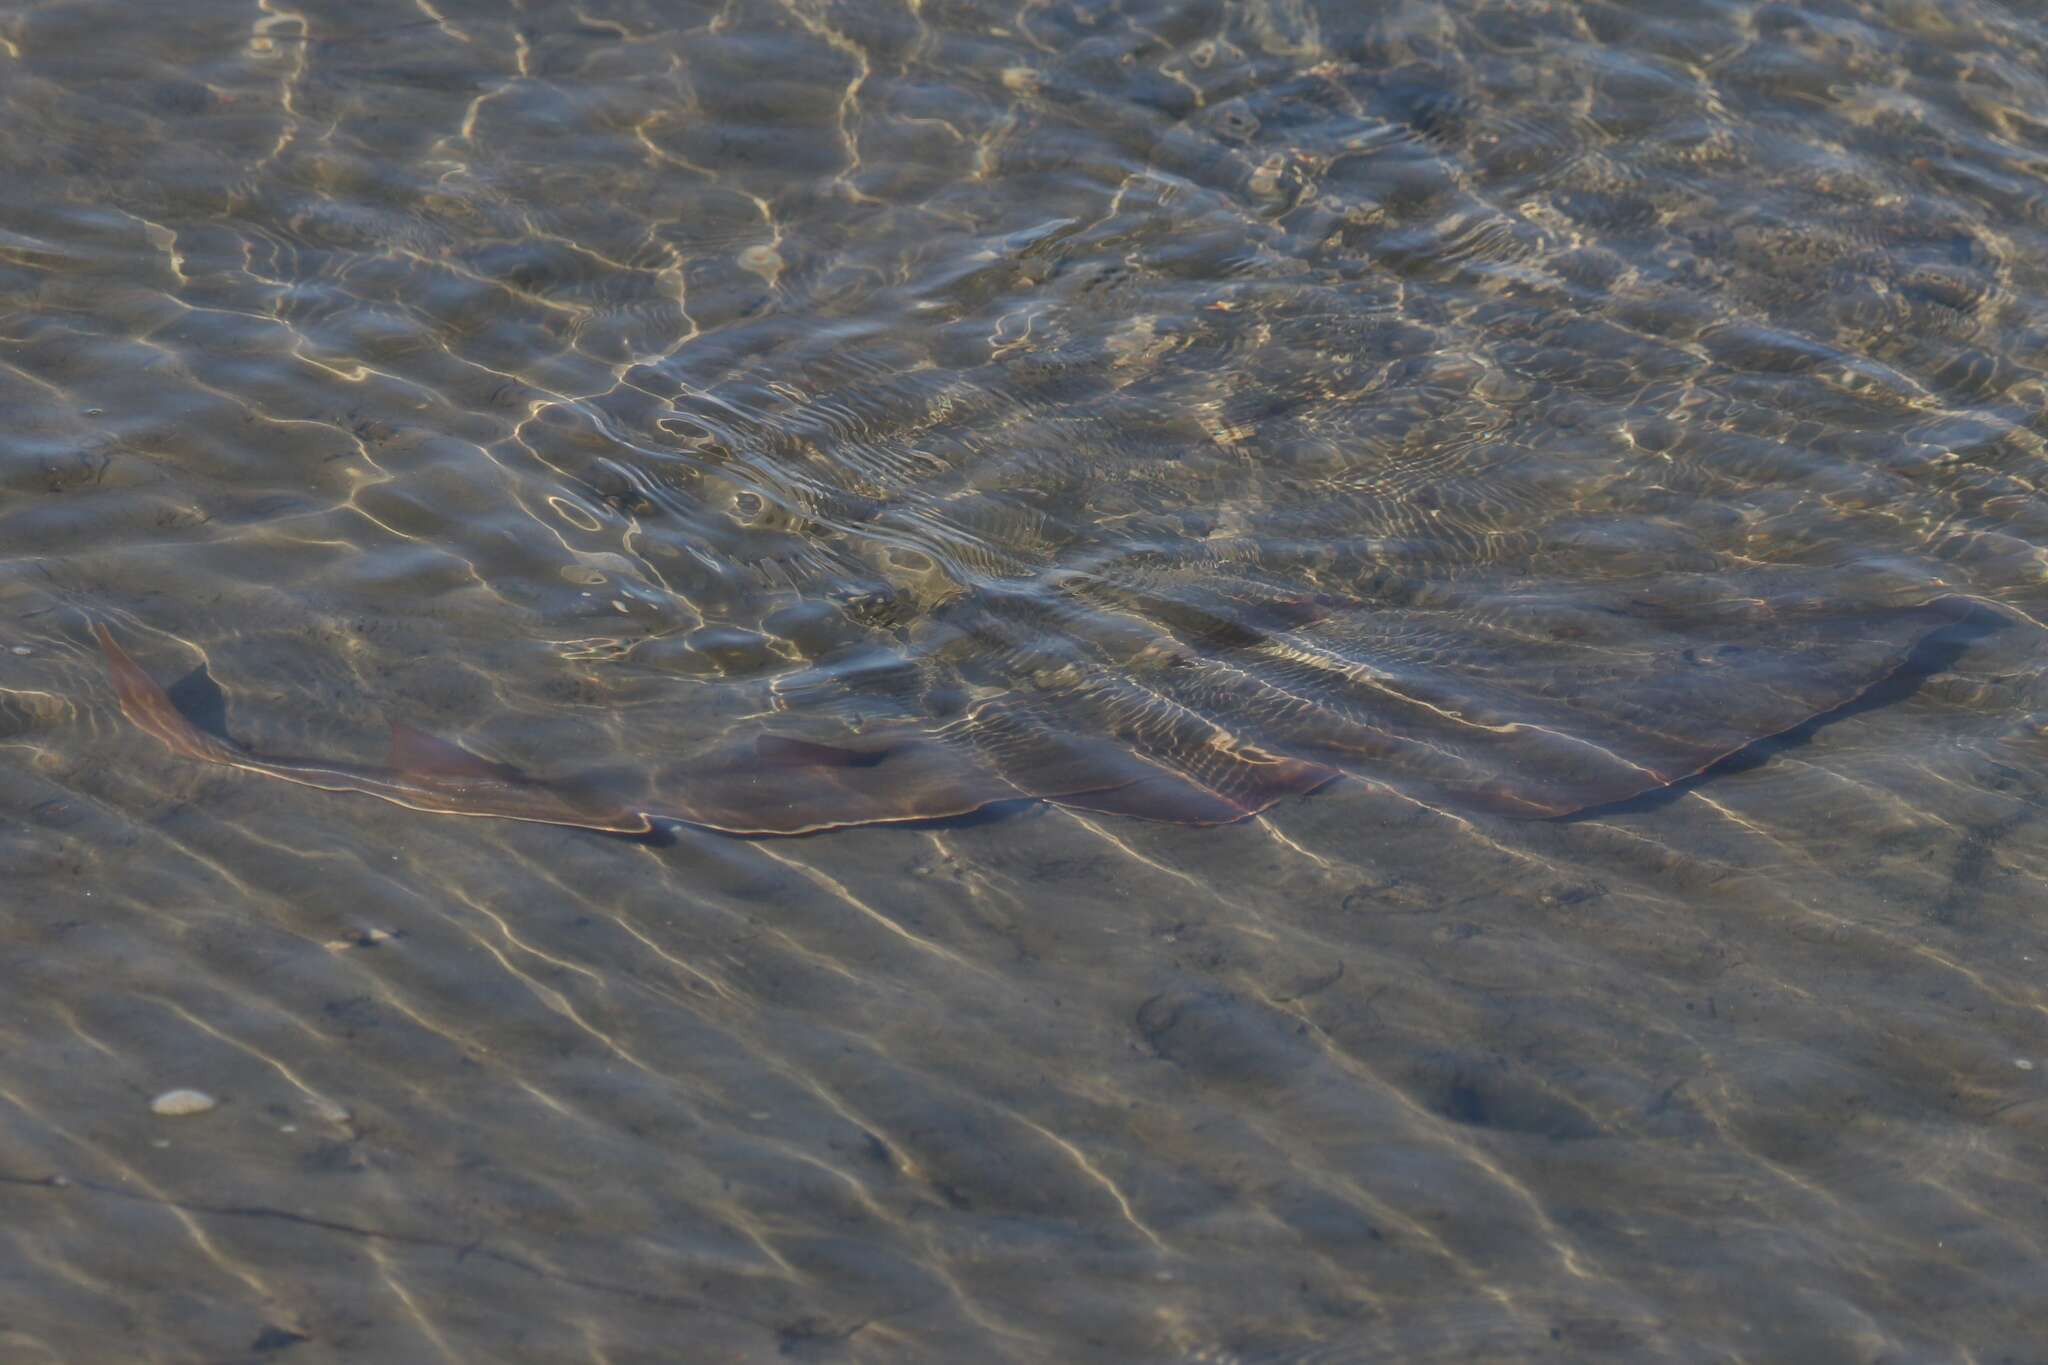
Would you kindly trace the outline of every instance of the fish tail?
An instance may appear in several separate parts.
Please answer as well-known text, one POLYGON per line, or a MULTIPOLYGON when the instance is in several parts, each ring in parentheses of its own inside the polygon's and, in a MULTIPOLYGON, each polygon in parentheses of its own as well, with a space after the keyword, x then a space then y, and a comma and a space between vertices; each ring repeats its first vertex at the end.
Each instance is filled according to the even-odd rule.
POLYGON ((111 679, 123 713, 130 721, 181 756, 214 763, 232 762, 233 750, 223 742, 201 730, 179 711, 168 694, 116 641, 103 623, 95 621, 91 627, 106 657, 111 679))

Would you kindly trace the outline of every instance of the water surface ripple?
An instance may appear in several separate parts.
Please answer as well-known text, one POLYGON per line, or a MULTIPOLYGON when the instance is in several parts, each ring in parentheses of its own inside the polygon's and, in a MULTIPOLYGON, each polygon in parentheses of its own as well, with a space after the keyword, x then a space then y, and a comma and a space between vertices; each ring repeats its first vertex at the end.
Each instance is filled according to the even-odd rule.
POLYGON ((0 1354, 7 1361, 1755 1361, 2021 1361, 2038 1355, 2048 1249, 2048 840, 2048 499, 2048 22, 1993 1, 759 0, 26 2, 0 9, 0 1354), (829 744, 914 732, 1012 775, 1114 757, 1239 792, 1247 752, 1326 762, 1351 778, 1218 828, 1041 805, 962 822, 752 842, 684 828, 665 843, 411 811, 180 760, 121 719, 89 628, 98 619, 166 682, 204 664, 237 738, 258 751, 376 762, 393 719, 542 774, 606 769, 657 790, 763 728, 829 744), (150 1107, 179 1086, 219 1101, 183 1118, 150 1107), (1766 734, 1704 780, 1660 784, 1766 734))

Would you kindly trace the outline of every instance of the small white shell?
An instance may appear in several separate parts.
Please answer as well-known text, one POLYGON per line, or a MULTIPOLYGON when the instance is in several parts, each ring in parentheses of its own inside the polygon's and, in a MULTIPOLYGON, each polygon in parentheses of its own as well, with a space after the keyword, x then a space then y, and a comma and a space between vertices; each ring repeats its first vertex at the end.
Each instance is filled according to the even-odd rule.
POLYGON ((161 1116, 186 1116, 207 1112, 217 1107, 218 1101, 213 1097, 201 1091, 181 1087, 161 1093, 152 1100, 150 1106, 153 1112, 161 1116))

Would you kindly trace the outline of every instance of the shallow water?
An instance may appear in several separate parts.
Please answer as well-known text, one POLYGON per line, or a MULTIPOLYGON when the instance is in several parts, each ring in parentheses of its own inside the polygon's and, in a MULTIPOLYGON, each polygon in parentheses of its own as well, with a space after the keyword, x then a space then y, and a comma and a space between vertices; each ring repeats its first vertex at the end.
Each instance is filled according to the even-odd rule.
POLYGON ((1338 3, 231 4, 0 7, 0 867, 0 1355, 7 1360, 831 1361, 2032 1360, 2048 1263, 2048 886, 2044 255, 2048 23, 1994 4, 1338 3), (665 843, 416 811, 181 761, 121 718, 87 628, 100 619, 166 682, 205 663, 236 737, 261 751, 375 761, 393 718, 542 774, 609 768, 659 791, 704 751, 764 725, 822 740, 925 729, 977 759, 1029 768, 1056 742, 1190 771, 1248 744, 1337 763, 1347 778, 1218 828, 1026 803, 968 821, 752 842, 682 827, 665 843), (1600 755, 1720 751, 1796 727, 1694 781, 1630 798, 1600 755), (1501 814, 1499 793, 1558 792, 1564 821, 1501 814), (220 1101, 182 1118, 149 1107, 176 1086, 220 1101))

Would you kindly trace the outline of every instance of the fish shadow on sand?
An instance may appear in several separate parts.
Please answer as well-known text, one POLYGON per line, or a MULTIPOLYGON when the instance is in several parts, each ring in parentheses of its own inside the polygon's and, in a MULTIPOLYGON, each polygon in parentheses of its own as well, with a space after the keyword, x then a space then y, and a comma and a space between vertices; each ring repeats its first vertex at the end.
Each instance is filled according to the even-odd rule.
POLYGON ((1890 674, 1847 702, 1815 715, 1785 731, 1757 739, 1692 776, 1635 796, 1554 817, 1559 823, 1654 810, 1669 806, 1704 784, 1728 776, 1757 769, 1779 755, 1811 744, 1824 729, 1845 720, 1906 701, 1918 693, 1929 678, 1952 668, 1979 641, 2013 624, 1993 609, 1966 599, 1945 599, 1934 607, 1953 618, 1924 635, 1890 674))

